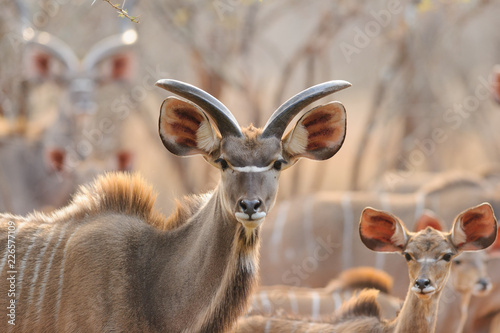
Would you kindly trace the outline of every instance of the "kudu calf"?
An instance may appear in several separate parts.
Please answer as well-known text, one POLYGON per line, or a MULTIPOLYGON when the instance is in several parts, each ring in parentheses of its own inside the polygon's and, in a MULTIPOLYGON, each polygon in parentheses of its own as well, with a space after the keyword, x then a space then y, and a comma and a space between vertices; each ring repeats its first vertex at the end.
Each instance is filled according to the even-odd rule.
POLYGON ((293 97, 277 109, 263 129, 253 127, 241 128, 228 109, 211 95, 191 85, 173 80, 159 80, 156 85, 184 97, 187 101, 171 97, 163 102, 160 112, 159 131, 162 142, 169 151, 180 156, 199 154, 222 173, 219 184, 208 194, 186 198, 168 219, 153 210, 154 195, 138 176, 111 174, 100 178, 91 186, 83 187, 70 205, 49 215, 36 213, 25 217, 0 215, 3 237, 0 247, 4 249, 1 259, 0 307, 14 314, 15 326, 10 325, 6 320, 0 323, 4 328, 21 332, 46 331, 76 332, 81 330, 97 332, 227 332, 245 311, 258 275, 258 253, 261 224, 276 200, 279 174, 302 157, 320 160, 328 159, 339 150, 344 140, 346 127, 346 114, 342 103, 332 102, 309 110, 296 123, 294 128, 283 137, 283 133, 294 116, 314 101, 349 86, 346 81, 331 81, 311 87, 293 97), (8 256, 15 237, 15 264, 8 256), (7 296, 12 286, 15 291, 7 296), (13 303, 14 310, 7 309, 13 303))
MULTIPOLYGON (((370 249, 374 251, 401 253, 407 261, 410 281, 408 292, 401 310, 397 317, 391 321, 381 320, 379 307, 376 302, 377 291, 365 290, 357 297, 348 302, 335 319, 329 324, 303 323, 289 320, 277 319, 275 328, 279 326, 279 332, 398 332, 433 333, 435 329, 439 300, 449 275, 453 258, 465 251, 475 251, 484 249, 493 244, 497 235, 497 223, 491 206, 485 203, 467 210, 458 215, 449 232, 442 232, 429 227, 418 232, 409 232, 402 221, 393 215, 385 212, 369 208, 363 210, 359 227, 359 232, 362 242, 370 249)), ((273 326, 273 320, 264 322, 262 317, 250 318, 239 321, 238 332, 262 332, 278 332, 273 326)))

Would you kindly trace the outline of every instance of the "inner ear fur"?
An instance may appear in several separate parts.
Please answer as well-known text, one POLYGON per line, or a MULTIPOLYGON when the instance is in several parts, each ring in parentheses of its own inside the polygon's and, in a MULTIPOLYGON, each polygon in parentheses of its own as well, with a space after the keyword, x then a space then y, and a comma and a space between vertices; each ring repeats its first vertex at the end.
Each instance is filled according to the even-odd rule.
POLYGON ((284 149, 289 156, 293 160, 304 157, 316 160, 325 160, 333 156, 341 147, 344 141, 346 132, 346 112, 344 106, 339 102, 332 102, 312 109, 303 115, 292 130, 283 138, 284 149))
POLYGON ((360 236, 363 243, 371 250, 381 252, 401 252, 405 245, 408 237, 406 229, 403 223, 396 217, 392 214, 367 207, 362 211, 359 227, 360 236))
POLYGON ((470 251, 481 250, 487 248, 494 243, 497 236, 497 223, 491 205, 487 203, 484 203, 466 210, 458 215, 453 225, 451 235, 451 240, 457 249, 464 251, 470 251))
POLYGON ((207 155, 219 146, 220 136, 215 130, 206 114, 198 107, 192 103, 173 97, 169 97, 162 103, 160 111, 159 128, 160 137, 165 147, 174 154, 182 156, 198 154, 207 155))

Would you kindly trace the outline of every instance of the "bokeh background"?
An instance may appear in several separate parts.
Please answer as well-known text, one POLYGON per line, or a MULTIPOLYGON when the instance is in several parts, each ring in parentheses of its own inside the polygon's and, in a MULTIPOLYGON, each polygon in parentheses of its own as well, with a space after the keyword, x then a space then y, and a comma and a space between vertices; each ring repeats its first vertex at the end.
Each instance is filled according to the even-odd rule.
POLYGON ((65 203, 78 185, 90 181, 96 174, 111 170, 132 170, 141 172, 159 192, 158 208, 168 214, 178 196, 209 190, 217 183, 219 173, 198 157, 180 158, 167 153, 158 138, 157 123, 160 104, 169 94, 153 85, 156 80, 164 78, 178 79, 198 86, 221 100, 234 113, 240 124, 262 126, 277 107, 294 94, 312 85, 334 79, 349 80, 353 86, 326 99, 342 101, 348 111, 348 130, 344 146, 333 159, 320 163, 303 160, 282 175, 279 200, 320 190, 364 190, 391 187, 427 172, 454 170, 485 171, 500 161, 500 107, 492 97, 493 67, 500 62, 500 2, 484 0, 361 1, 285 0, 208 0, 128 1, 117 4, 140 22, 132 22, 103 0, 0 0, 0 209, 24 214, 34 209, 49 210, 65 203), (107 45, 108 38, 129 32, 122 46, 100 55, 93 67, 84 69, 82 65, 99 44, 107 45), (43 47, 44 38, 60 40, 58 45, 78 59, 76 69, 70 72, 61 57, 43 47))

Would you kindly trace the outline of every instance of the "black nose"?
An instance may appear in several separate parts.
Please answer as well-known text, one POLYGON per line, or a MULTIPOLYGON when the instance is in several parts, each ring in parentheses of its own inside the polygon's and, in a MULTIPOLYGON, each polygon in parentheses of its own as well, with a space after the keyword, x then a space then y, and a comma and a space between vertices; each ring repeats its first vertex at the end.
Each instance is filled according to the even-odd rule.
POLYGON ((420 290, 424 291, 423 290, 430 285, 430 280, 428 279, 417 279, 415 282, 415 286, 417 286, 420 290))
POLYGON ((242 212, 250 216, 255 213, 258 212, 260 207, 262 203, 261 200, 256 200, 258 199, 252 200, 243 199, 239 201, 239 205, 242 210, 242 212))
POLYGON ((488 280, 484 278, 480 278, 477 283, 480 284, 483 290, 486 290, 489 284, 489 281, 488 280))

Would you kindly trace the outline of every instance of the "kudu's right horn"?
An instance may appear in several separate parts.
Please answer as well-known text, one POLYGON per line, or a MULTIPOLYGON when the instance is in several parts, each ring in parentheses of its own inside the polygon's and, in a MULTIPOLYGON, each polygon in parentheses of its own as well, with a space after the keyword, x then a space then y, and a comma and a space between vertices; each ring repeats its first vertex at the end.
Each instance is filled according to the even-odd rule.
POLYGON ((280 106, 272 115, 264 127, 261 137, 269 137, 273 136, 281 138, 287 126, 293 118, 295 116, 308 105, 321 98, 343 89, 350 87, 351 83, 341 80, 335 80, 322 83, 311 87, 295 95, 280 106))

